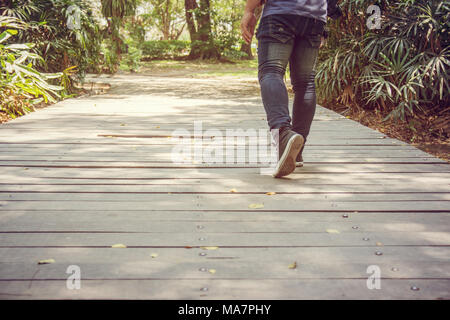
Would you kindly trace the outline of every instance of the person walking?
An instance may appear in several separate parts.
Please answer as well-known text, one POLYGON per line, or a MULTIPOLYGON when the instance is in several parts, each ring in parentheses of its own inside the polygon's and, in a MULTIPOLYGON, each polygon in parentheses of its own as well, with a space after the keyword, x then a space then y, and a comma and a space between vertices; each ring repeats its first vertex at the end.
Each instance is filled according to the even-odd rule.
POLYGON ((278 132, 274 135, 278 150, 278 161, 273 176, 279 178, 288 175, 294 171, 297 166, 303 166, 302 152, 314 117, 316 106, 315 71, 315 65, 319 49, 322 42, 328 15, 334 19, 341 14, 336 0, 247 0, 245 9, 241 24, 242 36, 247 43, 251 43, 257 21, 255 14, 255 9, 264 4, 261 20, 256 35, 258 42, 258 79, 260 84, 262 100, 266 113, 269 126, 272 132, 278 132), (294 94, 292 118, 290 116, 288 104, 289 100, 287 90, 283 80, 288 62, 290 67, 290 76, 294 94))

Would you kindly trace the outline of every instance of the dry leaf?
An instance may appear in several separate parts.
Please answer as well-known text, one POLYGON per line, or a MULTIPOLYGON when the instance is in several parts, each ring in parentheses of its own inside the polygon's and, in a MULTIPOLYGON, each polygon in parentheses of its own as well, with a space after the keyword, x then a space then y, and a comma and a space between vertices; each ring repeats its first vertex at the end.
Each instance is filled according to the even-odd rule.
POLYGON ((297 268, 297 264, 295 260, 294 263, 291 264, 287 267, 290 269, 296 269, 297 268))
POLYGON ((276 192, 268 192, 265 194, 271 196, 272 195, 276 195, 276 192))
POLYGON ((186 249, 190 249, 194 247, 191 246, 185 246, 186 249))
POLYGON ((376 246, 383 246, 383 243, 381 242, 376 242, 376 246))
POLYGON ((160 128, 160 126, 155 126, 155 128, 160 128))
POLYGON ((153 253, 152 252, 151 257, 154 258, 158 257, 158 254, 157 253, 153 253))
POLYGON ((214 246, 203 246, 199 248, 202 248, 200 249, 207 250, 216 250, 220 247, 214 246))
POLYGON ((263 204, 253 203, 254 204, 250 204, 248 207, 252 209, 259 209, 264 207, 264 206, 263 204))
POLYGON ((328 233, 339 234, 340 232, 338 230, 334 229, 326 229, 327 234, 328 233))
POLYGON ((229 190, 229 192, 234 193, 238 192, 237 191, 234 187, 233 189, 229 190))
POLYGON ((127 248, 127 246, 123 244, 115 244, 110 247, 114 248, 127 248))
POLYGON ((209 273, 214 274, 216 273, 216 270, 214 269, 209 269, 209 271, 208 269, 209 273))
POLYGON ((40 264, 48 264, 55 263, 55 260, 53 259, 43 259, 45 260, 41 260, 37 263, 40 264))

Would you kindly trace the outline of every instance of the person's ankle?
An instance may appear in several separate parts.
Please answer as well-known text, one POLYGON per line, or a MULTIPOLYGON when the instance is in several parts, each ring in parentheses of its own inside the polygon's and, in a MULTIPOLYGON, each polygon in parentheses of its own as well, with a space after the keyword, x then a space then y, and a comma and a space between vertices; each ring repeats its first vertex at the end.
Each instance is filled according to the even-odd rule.
POLYGON ((279 131, 279 135, 280 135, 286 131, 291 131, 292 129, 292 127, 290 126, 283 126, 278 129, 279 131))

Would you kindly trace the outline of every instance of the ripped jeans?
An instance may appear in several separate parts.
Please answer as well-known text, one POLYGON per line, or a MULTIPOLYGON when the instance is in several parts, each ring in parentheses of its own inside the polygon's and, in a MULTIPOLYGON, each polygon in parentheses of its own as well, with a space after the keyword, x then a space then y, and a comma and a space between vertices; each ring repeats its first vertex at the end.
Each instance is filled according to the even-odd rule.
POLYGON ((261 89, 262 98, 270 129, 275 129, 286 126, 291 127, 293 131, 302 134, 306 140, 309 133, 316 107, 315 70, 315 66, 325 22, 306 17, 295 15, 270 15, 262 18, 256 34, 258 41, 258 77, 261 89), (288 62, 289 62, 291 82, 295 96, 293 104, 292 125, 288 104, 288 93, 283 79, 285 74, 288 62))

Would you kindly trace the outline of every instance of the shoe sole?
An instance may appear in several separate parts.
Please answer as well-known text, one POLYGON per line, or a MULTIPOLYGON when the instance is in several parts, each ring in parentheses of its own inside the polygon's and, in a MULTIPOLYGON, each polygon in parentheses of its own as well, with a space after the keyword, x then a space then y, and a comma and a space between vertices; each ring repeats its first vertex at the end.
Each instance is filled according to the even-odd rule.
POLYGON ((296 167, 296 158, 302 147, 304 143, 304 139, 301 135, 297 134, 292 137, 288 142, 286 148, 277 165, 274 172, 273 177, 278 178, 288 175, 294 171, 296 167))

